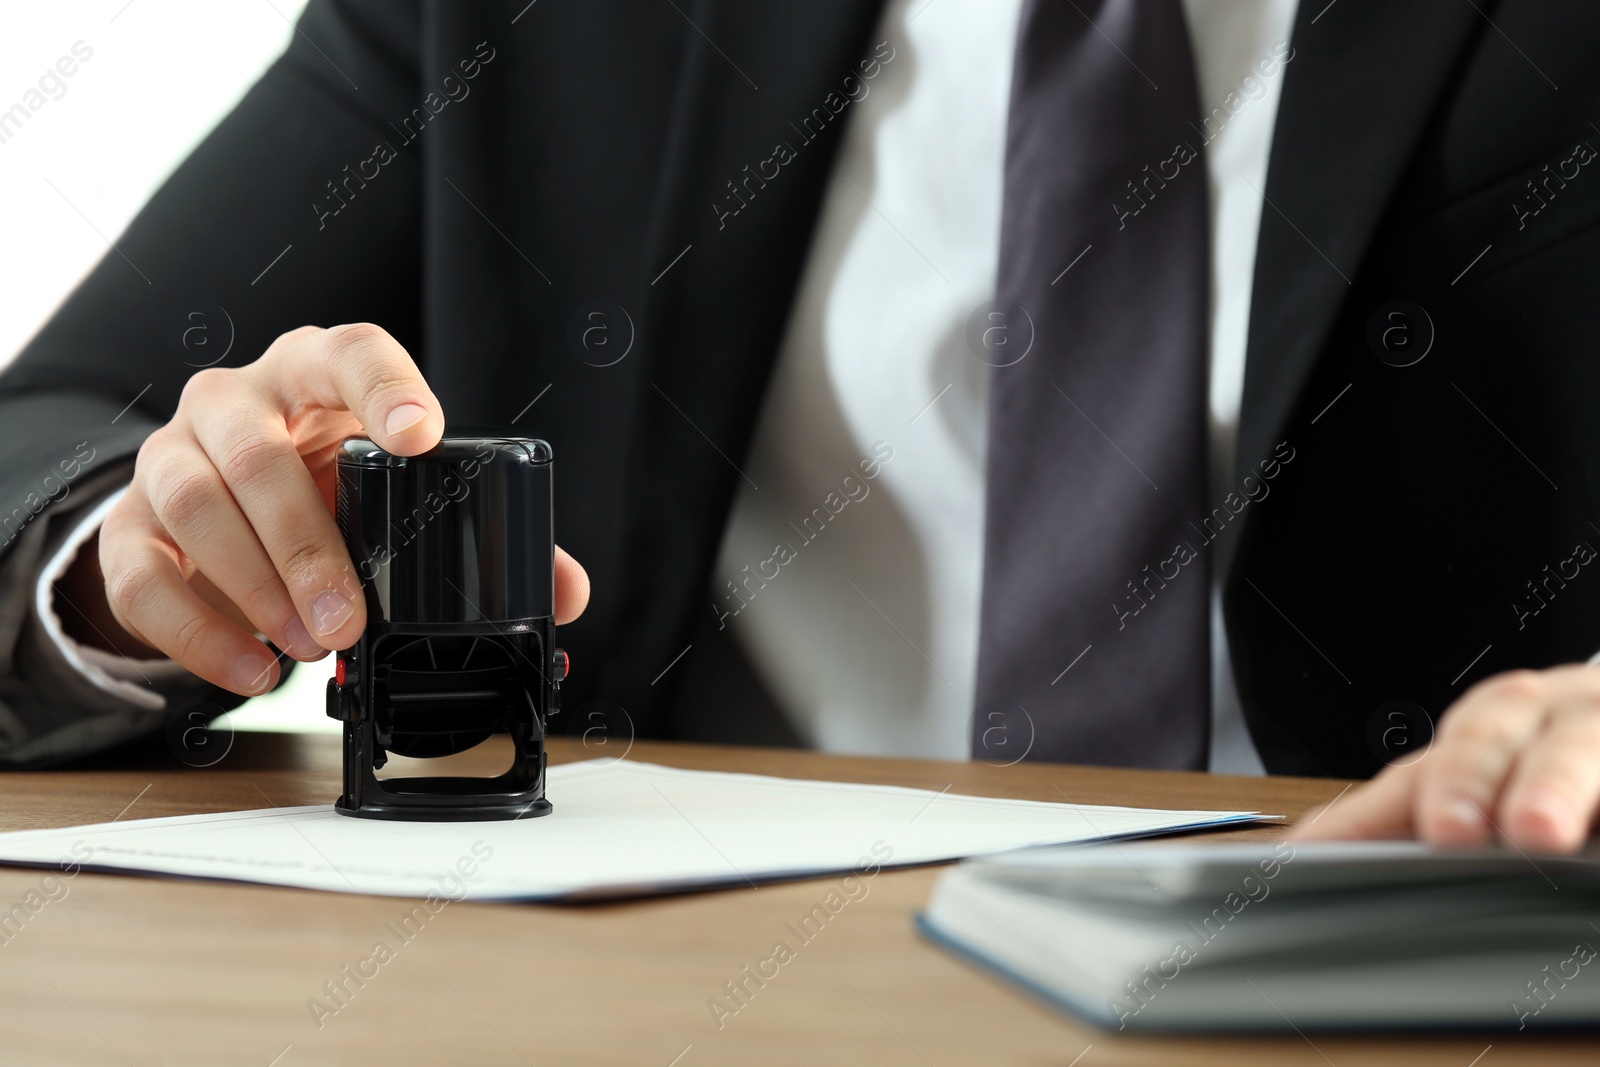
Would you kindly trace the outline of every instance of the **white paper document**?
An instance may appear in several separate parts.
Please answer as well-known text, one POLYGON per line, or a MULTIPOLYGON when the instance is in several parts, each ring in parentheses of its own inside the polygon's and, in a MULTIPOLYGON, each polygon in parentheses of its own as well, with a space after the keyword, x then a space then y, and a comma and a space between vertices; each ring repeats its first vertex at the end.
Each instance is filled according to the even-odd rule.
POLYGON ((948 792, 680 769, 621 759, 551 766, 546 790, 555 810, 549 815, 515 821, 404 822, 350 818, 325 805, 171 817, 0 834, 0 864, 135 872, 396 896, 515 901, 557 901, 630 896, 930 863, 1037 845, 1096 842, 1257 820, 1256 812, 1138 809, 967 796, 948 792))

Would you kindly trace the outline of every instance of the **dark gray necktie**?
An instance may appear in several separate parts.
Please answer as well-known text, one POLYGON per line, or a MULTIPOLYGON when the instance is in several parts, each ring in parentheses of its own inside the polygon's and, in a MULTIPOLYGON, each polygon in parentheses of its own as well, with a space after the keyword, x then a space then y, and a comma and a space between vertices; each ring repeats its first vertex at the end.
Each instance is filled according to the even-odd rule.
POLYGON ((983 585, 973 742, 975 758, 997 763, 1018 758, 1203 770, 1209 741, 1208 552, 1203 524, 1206 474, 1207 176, 1194 123, 1198 115, 1195 72, 1182 9, 1177 0, 1026 0, 1021 20, 1008 122, 997 298, 987 315, 976 317, 968 337, 991 365, 983 585))

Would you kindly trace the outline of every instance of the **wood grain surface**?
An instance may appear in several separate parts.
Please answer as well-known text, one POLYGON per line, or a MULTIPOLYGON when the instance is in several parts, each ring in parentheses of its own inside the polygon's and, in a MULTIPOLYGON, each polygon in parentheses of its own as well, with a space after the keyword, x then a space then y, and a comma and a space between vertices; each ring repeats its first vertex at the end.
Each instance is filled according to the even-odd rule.
MULTIPOLYGON (((399 899, 89 873, 69 878, 36 870, 0 869, 0 912, 28 899, 45 902, 0 934, 0 1064, 242 1065, 627 1064, 642 1067, 701 1067, 713 1064, 1059 1065, 1242 1064, 1478 1067, 1598 1062, 1600 1043, 1540 1034, 1387 1038, 1322 1035, 1229 1039, 1133 1038, 1100 1032, 1054 1012, 921 940, 911 925, 943 867, 880 872, 807 943, 787 929, 838 885, 837 877, 588 907, 450 903, 401 940, 393 931, 414 905, 399 899), (761 986, 746 982, 742 1005, 724 992, 782 939, 794 956, 761 986), (381 940, 391 951, 369 979, 347 978, 381 940), (332 998, 325 983, 343 981, 345 992, 332 998), (733 1012, 713 1013, 714 998, 733 1012)), ((208 768, 187 767, 157 743, 64 770, 0 775, 6 830, 190 813, 331 802, 339 790, 339 750, 333 737, 244 733, 212 742, 227 754, 208 768)), ((913 786, 968 794, 1163 807, 1255 809, 1293 817, 1341 793, 1343 782, 1285 778, 1255 779, 1028 764, 1014 766, 825 756, 806 752, 638 742, 628 757, 686 767, 913 786)), ((551 744, 554 761, 618 753, 559 738, 551 744)), ((505 754, 479 751, 457 758, 455 773, 485 771, 505 754)), ((1276 836, 1282 827, 1201 834, 1207 842, 1276 836)))

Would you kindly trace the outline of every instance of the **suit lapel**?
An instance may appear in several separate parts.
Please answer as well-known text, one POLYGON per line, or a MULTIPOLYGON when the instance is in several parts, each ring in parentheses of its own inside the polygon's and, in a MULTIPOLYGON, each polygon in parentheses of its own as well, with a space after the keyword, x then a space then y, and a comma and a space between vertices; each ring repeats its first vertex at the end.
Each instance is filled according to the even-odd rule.
POLYGON ((1423 0, 1394 0, 1381 4, 1301 0, 1292 37, 1294 56, 1286 72, 1268 171, 1255 270, 1235 479, 1251 471, 1279 437, 1360 265, 1382 211, 1464 45, 1490 26, 1472 3, 1441 5, 1423 0))
POLYGON ((754 5, 727 0, 680 1, 682 56, 636 282, 639 344, 631 360, 624 468, 630 481, 623 527, 624 588, 635 592, 615 623, 603 687, 627 707, 650 707, 662 666, 679 654, 692 612, 706 612, 709 569, 733 493, 810 241, 812 229, 845 121, 831 121, 813 138, 799 129, 808 116, 833 114, 841 87, 868 51, 883 0, 820 0, 804 5, 754 5), (788 158, 774 152, 781 142, 794 146, 788 158))

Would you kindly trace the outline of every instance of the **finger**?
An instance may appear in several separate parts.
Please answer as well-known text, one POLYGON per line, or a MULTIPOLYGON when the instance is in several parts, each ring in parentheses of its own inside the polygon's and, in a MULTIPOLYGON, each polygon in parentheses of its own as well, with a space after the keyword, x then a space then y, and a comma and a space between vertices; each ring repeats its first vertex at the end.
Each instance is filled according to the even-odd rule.
POLYGON ((378 445, 396 455, 413 456, 438 444, 445 426, 443 409, 407 351, 390 334, 373 324, 359 323, 318 331, 298 330, 281 338, 270 347, 256 368, 264 390, 279 409, 288 413, 309 404, 330 410, 350 410, 378 445))
POLYGON ((238 370, 199 371, 185 387, 183 404, 195 439, 231 494, 278 575, 309 637, 323 649, 345 649, 359 640, 365 621, 364 602, 345 544, 326 503, 289 434, 283 413, 238 370))
POLYGON ((188 432, 168 428, 151 435, 160 445, 145 452, 148 463, 140 466, 137 480, 160 526, 216 590, 240 609, 254 630, 265 634, 296 659, 311 661, 327 653, 313 640, 277 570, 212 461, 188 432))
POLYGON ((1443 716, 1438 736, 1431 747, 1429 757, 1417 764, 1421 777, 1416 803, 1418 836, 1434 844, 1446 846, 1474 846, 1490 843, 1496 831, 1489 820, 1518 753, 1523 749, 1545 719, 1548 681, 1533 671, 1516 671, 1491 678, 1475 687, 1443 716))
POLYGON ((105 576, 108 602, 118 623, 201 678, 242 695, 255 695, 272 689, 281 675, 275 658, 263 644, 202 600, 184 581, 174 547, 164 542, 161 528, 143 495, 131 491, 113 511, 100 531, 100 560, 105 576))
MULTIPOLYGON (((222 593, 206 574, 190 564, 183 566, 189 587, 203 600, 218 611, 231 622, 249 632, 255 633, 258 638, 263 636, 255 625, 229 597, 222 593)), ((319 647, 318 652, 327 652, 319 647)))
POLYGON ((1371 781, 1353 788, 1327 805, 1309 813, 1291 830, 1290 839, 1295 841, 1393 839, 1404 839, 1414 836, 1413 799, 1418 776, 1416 763, 1389 766, 1371 781))
POLYGON ((1507 840, 1519 848, 1570 854, 1586 842, 1600 799, 1600 708, 1593 697, 1584 695, 1557 709, 1517 762, 1496 814, 1501 829, 1507 840))
POLYGON ((590 581, 584 568, 560 547, 556 545, 554 563, 555 620, 558 625, 564 625, 579 617, 587 605, 590 595, 590 581))

